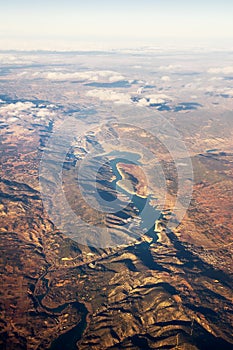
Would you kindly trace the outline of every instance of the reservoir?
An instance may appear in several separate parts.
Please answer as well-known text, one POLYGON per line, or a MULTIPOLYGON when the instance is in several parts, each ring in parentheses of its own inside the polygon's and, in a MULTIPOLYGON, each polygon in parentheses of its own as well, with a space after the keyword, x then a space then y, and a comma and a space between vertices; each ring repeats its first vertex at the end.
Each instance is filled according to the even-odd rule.
MULTIPOLYGON (((148 195, 147 198, 142 197, 137 195, 138 194, 133 194, 129 193, 126 189, 118 185, 118 181, 122 180, 122 177, 118 170, 117 165, 118 163, 131 164, 142 166, 140 160, 141 156, 137 153, 123 152, 112 152, 108 155, 117 155, 117 157, 109 161, 109 163, 112 169, 113 174, 115 175, 115 179, 112 181, 112 185, 115 190, 124 194, 130 197, 132 205, 136 208, 138 212, 138 216, 140 217, 140 227, 143 233, 145 233, 153 239, 153 243, 157 241, 157 236, 155 232, 155 221, 158 220, 161 214, 156 208, 150 204, 151 200, 155 199, 152 195, 148 195)), ((104 198, 102 193, 102 197, 107 201, 107 197, 104 198)), ((119 217, 122 213, 118 213, 119 217)))
MULTIPOLYGON (((150 200, 155 198, 150 195, 146 198, 138 196, 139 195, 129 193, 126 189, 118 185, 117 182, 123 179, 117 168, 117 163, 132 164, 142 166, 140 162, 141 157, 139 154, 126 152, 111 152, 109 155, 112 159, 108 162, 115 177, 110 186, 115 190, 124 194, 131 198, 131 204, 137 209, 138 215, 140 218, 140 228, 144 234, 146 234, 153 239, 151 243, 143 241, 139 244, 127 248, 127 250, 132 252, 139 257, 146 266, 151 269, 161 270, 161 267, 155 263, 149 249, 150 244, 157 241, 157 236, 155 231, 155 221, 160 218, 161 213, 155 207, 150 204, 150 200)), ((50 350, 77 350, 77 346, 76 343, 80 340, 87 325, 86 318, 88 312, 84 304, 76 302, 72 304, 81 312, 81 321, 73 328, 65 333, 60 335, 57 339, 55 339, 51 345, 50 350)), ((99 193, 103 199, 111 204, 112 197, 107 190, 99 193)), ((127 219, 127 215, 124 211, 115 214, 123 219, 127 219)), ((60 309, 54 309, 53 312, 60 312, 60 309)), ((104 185, 104 180, 100 182, 104 185)))

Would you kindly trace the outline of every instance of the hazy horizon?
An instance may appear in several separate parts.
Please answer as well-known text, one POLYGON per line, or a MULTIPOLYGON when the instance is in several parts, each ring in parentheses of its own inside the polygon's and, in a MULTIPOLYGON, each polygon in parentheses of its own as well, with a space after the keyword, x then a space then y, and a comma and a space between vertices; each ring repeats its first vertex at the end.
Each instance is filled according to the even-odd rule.
POLYGON ((221 1, 205 1, 187 2, 180 0, 175 2, 170 0, 158 1, 146 0, 142 2, 129 0, 125 2, 121 0, 116 3, 103 0, 98 1, 88 0, 84 2, 70 0, 66 2, 62 0, 47 3, 43 0, 38 3, 32 3, 28 0, 20 1, 13 0, 0 5, 0 49, 72 49, 78 49, 84 46, 91 48, 94 46, 99 47, 121 47, 145 45, 157 45, 185 47, 208 45, 212 47, 230 47, 233 34, 233 23, 232 19, 233 3, 227 0, 221 1))

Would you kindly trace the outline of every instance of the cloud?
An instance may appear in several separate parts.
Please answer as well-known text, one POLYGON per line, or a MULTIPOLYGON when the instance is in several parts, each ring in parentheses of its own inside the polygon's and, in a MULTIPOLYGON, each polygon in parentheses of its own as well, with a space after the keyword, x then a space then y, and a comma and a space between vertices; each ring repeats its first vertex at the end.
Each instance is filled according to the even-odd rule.
POLYGON ((171 100, 173 99, 165 94, 150 94, 152 95, 147 95, 146 98, 149 99, 150 105, 151 103, 156 104, 161 104, 169 102, 173 101, 171 100))
POLYGON ((233 66, 228 66, 224 67, 217 67, 208 69, 208 71, 207 72, 211 74, 233 74, 233 66))
POLYGON ((221 87, 217 88, 213 86, 210 85, 205 87, 198 90, 203 91, 204 91, 208 94, 212 96, 227 97, 232 98, 233 96, 233 89, 229 87, 221 87))
POLYGON ((118 92, 111 90, 107 89, 95 89, 93 90, 88 91, 86 95, 89 97, 101 99, 99 100, 104 101, 113 101, 114 103, 123 104, 132 104, 131 97, 128 93, 124 93, 118 92))
POLYGON ((217 94, 223 97, 228 97, 233 98, 233 89, 231 88, 224 88, 226 89, 221 89, 223 90, 219 89, 217 90, 217 94))
POLYGON ((172 99, 166 95, 164 94, 153 94, 151 95, 147 95, 141 98, 137 101, 135 103, 139 106, 150 107, 148 106, 155 105, 159 105, 167 103, 172 101, 172 99))
POLYGON ((113 71, 110 71, 105 70, 101 71, 90 71, 68 72, 58 72, 60 71, 54 72, 38 72, 31 74, 32 78, 42 78, 55 81, 77 80, 83 81, 102 82, 115 82, 127 79, 123 76, 123 75, 117 72, 113 71))
POLYGON ((113 90, 105 89, 95 89, 87 92, 86 96, 99 99, 102 101, 111 101, 115 103, 122 104, 136 104, 139 106, 143 106, 148 107, 152 105, 153 104, 164 104, 173 100, 168 96, 164 94, 154 94, 142 96, 141 97, 137 96, 136 98, 128 93, 117 92, 113 90))
POLYGON ((173 71, 181 69, 183 67, 180 65, 169 65, 165 66, 160 66, 159 69, 161 71, 173 71))
POLYGON ((144 91, 144 87, 140 87, 137 91, 137 94, 142 94, 144 91))
POLYGON ((163 76, 162 75, 161 80, 165 82, 168 82, 172 79, 168 76, 163 76))
POLYGON ((15 55, 11 54, 3 53, 1 54, 0 55, 0 63, 5 65, 9 65, 28 64, 32 64, 36 62, 37 62, 38 59, 39 58, 33 55, 25 55, 17 54, 15 55))
POLYGON ((209 78, 209 81, 219 81, 223 80, 223 77, 218 76, 214 76, 214 77, 209 78))
POLYGON ((150 106, 150 102, 145 98, 141 98, 137 103, 138 106, 141 106, 144 107, 142 106, 146 107, 150 106))
POLYGON ((19 102, 15 103, 12 103, 5 105, 0 108, 0 114, 7 117, 10 116, 17 116, 23 112, 27 112, 31 110, 35 105, 33 103, 29 102, 19 102))
POLYGON ((51 118, 49 117, 54 117, 55 113, 50 106, 44 107, 46 106, 37 106, 33 103, 28 101, 29 102, 19 102, 7 104, 2 105, 0 108, 0 116, 5 119, 8 123, 12 123, 17 121, 22 118, 25 118, 25 116, 29 116, 41 121, 41 120, 45 120, 51 118))

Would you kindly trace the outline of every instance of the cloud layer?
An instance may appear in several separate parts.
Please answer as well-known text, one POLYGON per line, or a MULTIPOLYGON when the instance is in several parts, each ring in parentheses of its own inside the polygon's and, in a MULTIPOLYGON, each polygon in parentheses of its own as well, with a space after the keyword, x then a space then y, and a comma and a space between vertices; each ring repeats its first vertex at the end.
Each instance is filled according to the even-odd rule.
MULTIPOLYGON (((68 72, 50 71, 48 72, 37 72, 32 74, 31 77, 34 78, 42 78, 55 81, 77 80, 83 81, 100 82, 115 82, 127 79, 123 76, 123 75, 117 72, 108 70, 96 70, 92 71, 88 71, 68 72)), ((23 76, 22 72, 20 76, 23 76)), ((26 76, 27 72, 25 72, 26 76)))
POLYGON ((54 117, 55 113, 53 110, 54 106, 50 105, 46 106, 42 105, 37 106, 37 105, 31 102, 15 102, 17 103, 3 104, 0 107, 0 115, 1 119, 3 119, 8 123, 10 123, 17 122, 19 119, 24 118, 27 116, 33 117, 35 121, 42 121, 54 117))
POLYGON ((233 66, 228 66, 224 67, 220 67, 210 68, 208 71, 208 73, 213 74, 233 74, 233 66))

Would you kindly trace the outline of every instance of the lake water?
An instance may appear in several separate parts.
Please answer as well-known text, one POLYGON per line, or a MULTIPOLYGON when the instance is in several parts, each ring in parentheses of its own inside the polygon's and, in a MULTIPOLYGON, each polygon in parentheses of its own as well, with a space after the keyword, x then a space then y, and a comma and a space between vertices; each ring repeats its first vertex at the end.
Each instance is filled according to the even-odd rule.
MULTIPOLYGON (((157 236, 154 230, 155 228, 155 221, 160 217, 160 212, 150 204, 151 194, 146 198, 131 194, 121 187, 117 185, 117 182, 122 179, 122 178, 117 168, 118 163, 141 165, 140 160, 140 155, 135 153, 123 152, 111 152, 108 156, 115 156, 115 158, 109 161, 112 171, 116 178, 112 182, 111 184, 115 190, 131 197, 131 204, 138 210, 138 214, 141 218, 140 225, 141 230, 153 239, 152 243, 157 241, 157 236)), ((77 349, 76 342, 80 340, 87 324, 86 322, 87 310, 84 304, 83 304, 77 302, 72 304, 81 312, 81 321, 74 328, 63 334, 53 341, 50 350, 73 350, 77 349)), ((149 250, 150 243, 146 242, 142 242, 139 244, 128 248, 128 251, 133 251, 142 261, 148 268, 152 269, 161 270, 161 267, 156 263, 154 261, 149 250)), ((108 191, 101 191, 101 197, 110 203, 113 198, 109 195, 108 191)), ((118 216, 125 219, 129 217, 124 211, 117 213, 118 216)), ((55 309, 52 311, 57 312, 62 311, 59 309, 55 309)), ((66 307, 69 304, 65 304, 66 307)))
MULTIPOLYGON (((109 162, 113 172, 116 178, 112 183, 113 186, 117 191, 122 193, 131 197, 131 202, 134 207, 137 208, 139 217, 141 218, 140 227, 143 233, 145 233, 149 236, 153 238, 153 241, 157 241, 157 236, 154 230, 155 228, 155 221, 160 218, 161 213, 155 207, 150 204, 150 201, 155 198, 149 194, 147 198, 143 198, 135 194, 133 195, 126 190, 119 186, 118 186, 117 182, 123 179, 117 168, 117 164, 120 163, 142 165, 140 161, 140 155, 135 153, 125 152, 117 152, 117 157, 109 162)), ((113 151, 110 155, 114 155, 113 151)))

